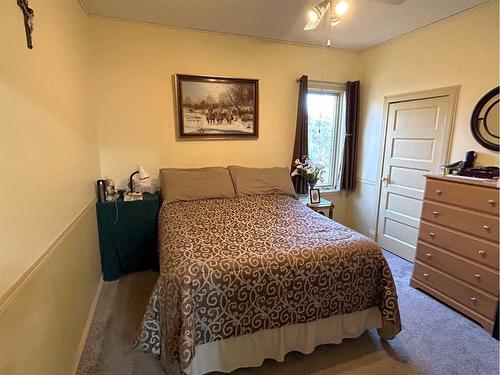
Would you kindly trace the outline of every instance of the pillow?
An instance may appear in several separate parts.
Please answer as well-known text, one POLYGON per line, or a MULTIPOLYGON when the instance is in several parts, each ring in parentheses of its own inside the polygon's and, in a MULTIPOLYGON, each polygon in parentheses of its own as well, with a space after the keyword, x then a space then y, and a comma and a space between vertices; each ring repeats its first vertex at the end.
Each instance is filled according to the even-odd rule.
POLYGON ((280 167, 266 168, 249 168, 238 166, 228 166, 236 193, 237 196, 261 194, 271 194, 275 193, 280 194, 284 194, 296 197, 295 191, 291 179, 290 174, 287 168, 280 167))
POLYGON ((185 201, 216 198, 230 198, 235 197, 235 193, 229 171, 223 167, 207 167, 209 168, 187 169, 165 168, 160 170, 160 174, 163 198, 166 202, 185 201))

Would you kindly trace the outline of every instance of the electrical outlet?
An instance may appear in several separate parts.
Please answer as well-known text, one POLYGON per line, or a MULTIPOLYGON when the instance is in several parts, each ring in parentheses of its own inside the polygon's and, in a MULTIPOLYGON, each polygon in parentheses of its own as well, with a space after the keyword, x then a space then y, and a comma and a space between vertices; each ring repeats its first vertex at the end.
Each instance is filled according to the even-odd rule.
POLYGON ((374 239, 376 235, 376 231, 373 229, 369 229, 369 234, 372 239, 374 239))

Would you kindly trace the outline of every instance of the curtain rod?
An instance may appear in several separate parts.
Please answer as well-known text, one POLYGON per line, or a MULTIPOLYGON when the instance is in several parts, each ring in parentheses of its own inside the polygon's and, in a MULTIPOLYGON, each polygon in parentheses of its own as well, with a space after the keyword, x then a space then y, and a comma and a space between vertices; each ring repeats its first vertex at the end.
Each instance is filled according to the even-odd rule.
MULTIPOLYGON (((317 80, 313 80, 309 79, 308 81, 310 82, 325 83, 329 83, 339 85, 344 85, 347 83, 343 82, 327 81, 317 80)), ((301 78, 300 77, 296 79, 296 82, 299 82, 301 78)))

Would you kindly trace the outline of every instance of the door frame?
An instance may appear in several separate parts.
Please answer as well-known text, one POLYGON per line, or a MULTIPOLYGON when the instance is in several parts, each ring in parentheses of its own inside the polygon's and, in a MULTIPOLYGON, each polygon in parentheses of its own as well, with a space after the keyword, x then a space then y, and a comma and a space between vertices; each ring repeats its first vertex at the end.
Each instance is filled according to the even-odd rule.
POLYGON ((444 140, 447 144, 447 147, 443 148, 443 152, 441 156, 441 164, 448 163, 451 149, 451 138, 455 125, 456 107, 457 107, 460 85, 444 87, 401 94, 388 95, 384 97, 384 104, 382 120, 382 130, 379 143, 379 151, 377 171, 376 190, 376 205, 374 221, 375 221, 375 232, 374 239, 378 242, 378 236, 380 209, 380 204, 382 188, 382 179, 384 159, 386 148, 386 139, 388 124, 389 108, 390 104, 407 101, 431 99, 439 97, 449 96, 451 100, 450 107, 447 115, 450 119, 447 131, 446 130, 444 140))

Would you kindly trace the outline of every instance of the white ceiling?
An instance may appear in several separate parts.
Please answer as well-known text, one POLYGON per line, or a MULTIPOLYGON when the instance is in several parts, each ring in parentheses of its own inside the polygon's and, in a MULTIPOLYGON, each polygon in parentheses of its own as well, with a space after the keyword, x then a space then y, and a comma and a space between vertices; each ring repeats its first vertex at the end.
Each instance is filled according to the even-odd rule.
POLYGON ((383 3, 373 0, 349 0, 349 10, 340 24, 328 31, 323 24, 317 30, 303 31, 306 20, 307 10, 321 0, 80 0, 90 14, 200 30, 204 30, 301 43, 321 45, 327 39, 331 39, 332 47, 352 49, 363 49, 404 34, 474 7, 489 0, 407 0, 399 5, 383 3))

